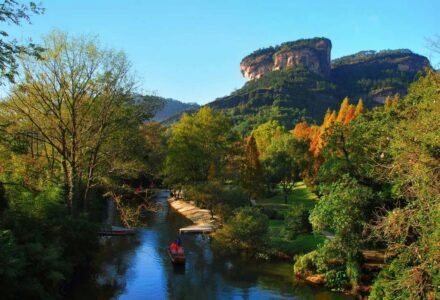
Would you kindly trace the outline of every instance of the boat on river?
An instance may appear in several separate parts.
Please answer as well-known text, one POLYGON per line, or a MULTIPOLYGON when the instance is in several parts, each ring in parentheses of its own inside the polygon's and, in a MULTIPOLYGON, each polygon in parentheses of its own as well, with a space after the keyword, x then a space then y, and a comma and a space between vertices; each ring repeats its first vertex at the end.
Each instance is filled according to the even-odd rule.
POLYGON ((183 247, 181 247, 181 251, 176 252, 178 251, 172 252, 170 248, 171 247, 167 247, 167 251, 170 258, 173 264, 184 264, 186 259, 185 256, 184 252, 183 247))

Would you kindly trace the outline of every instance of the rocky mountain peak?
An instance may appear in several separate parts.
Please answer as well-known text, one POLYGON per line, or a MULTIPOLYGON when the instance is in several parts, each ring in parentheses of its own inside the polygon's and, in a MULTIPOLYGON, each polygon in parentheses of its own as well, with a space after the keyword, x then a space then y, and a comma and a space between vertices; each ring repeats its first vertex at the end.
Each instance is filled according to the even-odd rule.
POLYGON ((257 50, 243 59, 240 64, 240 69, 244 77, 249 80, 258 79, 268 72, 294 67, 301 65, 313 72, 326 77, 330 74, 331 66, 330 54, 332 45, 330 40, 326 38, 314 38, 312 39, 303 39, 291 42, 287 42, 277 46, 257 50))

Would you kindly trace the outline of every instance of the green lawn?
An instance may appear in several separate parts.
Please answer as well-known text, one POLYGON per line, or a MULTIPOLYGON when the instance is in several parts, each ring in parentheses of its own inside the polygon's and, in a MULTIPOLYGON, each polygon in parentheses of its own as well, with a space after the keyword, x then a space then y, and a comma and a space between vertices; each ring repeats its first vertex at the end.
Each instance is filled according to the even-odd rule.
MULTIPOLYGON (((298 236, 292 240, 286 238, 286 232, 284 220, 270 220, 269 227, 270 244, 273 248, 284 252, 290 255, 305 253, 314 250, 317 246, 325 241, 325 237, 322 235, 317 235, 312 233, 308 234, 303 234, 298 236)), ((300 204, 304 204, 311 209, 316 203, 319 198, 308 189, 303 182, 297 182, 292 192, 288 198, 288 204, 285 204, 284 200, 284 196, 281 189, 278 189, 277 194, 272 197, 257 200, 258 205, 267 208, 274 209, 281 213, 300 204)))
POLYGON ((277 193, 273 197, 260 199, 256 202, 260 205, 275 208, 288 208, 293 205, 297 204, 302 203, 306 205, 311 208, 314 206, 317 200, 317 196, 308 189, 306 185, 302 182, 296 182, 292 192, 289 194, 287 204, 285 204, 284 195, 280 187, 277 188, 277 193))

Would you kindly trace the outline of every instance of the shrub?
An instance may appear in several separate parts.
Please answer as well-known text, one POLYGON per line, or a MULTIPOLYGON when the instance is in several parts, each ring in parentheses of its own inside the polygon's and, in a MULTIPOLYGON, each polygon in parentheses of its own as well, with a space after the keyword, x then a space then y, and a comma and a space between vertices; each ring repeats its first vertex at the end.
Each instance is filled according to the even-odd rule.
POLYGON ((233 216, 224 224, 223 228, 217 231, 214 236, 213 247, 220 252, 227 254, 232 254, 240 252, 246 255, 253 255, 265 245, 269 223, 268 218, 257 209, 250 207, 245 207, 236 209, 233 216))
POLYGON ((346 265, 346 273, 348 277, 348 279, 353 289, 356 289, 360 280, 361 274, 361 269, 358 262, 353 260, 349 261, 348 261, 346 265))
POLYGON ((295 259, 294 267, 293 267, 295 275, 307 276, 305 275, 316 273, 317 269, 315 261, 319 253, 315 250, 301 256, 296 256, 295 259))
POLYGON ((345 271, 340 269, 333 269, 325 273, 326 286, 331 288, 334 290, 341 291, 345 289, 349 284, 349 282, 345 271))

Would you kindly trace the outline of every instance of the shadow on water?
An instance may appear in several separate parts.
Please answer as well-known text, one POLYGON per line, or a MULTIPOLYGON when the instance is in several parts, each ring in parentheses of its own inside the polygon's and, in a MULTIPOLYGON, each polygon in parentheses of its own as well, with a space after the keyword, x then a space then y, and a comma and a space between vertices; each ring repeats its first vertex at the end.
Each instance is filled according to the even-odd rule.
POLYGON ((237 259, 226 259, 212 256, 208 239, 199 235, 182 236, 186 254, 186 262, 184 266, 173 265, 170 261, 166 248, 175 238, 179 228, 191 224, 188 220, 175 212, 169 209, 167 201, 168 192, 161 192, 157 200, 162 208, 156 213, 149 213, 147 217, 149 227, 140 230, 136 237, 113 237, 102 240, 103 246, 96 263, 98 272, 94 275, 76 285, 65 298, 74 300, 97 299, 316 299, 323 300, 346 299, 354 299, 347 296, 329 291, 322 287, 297 282, 293 279, 291 263, 275 263, 248 261, 237 259))

